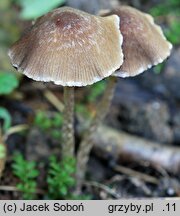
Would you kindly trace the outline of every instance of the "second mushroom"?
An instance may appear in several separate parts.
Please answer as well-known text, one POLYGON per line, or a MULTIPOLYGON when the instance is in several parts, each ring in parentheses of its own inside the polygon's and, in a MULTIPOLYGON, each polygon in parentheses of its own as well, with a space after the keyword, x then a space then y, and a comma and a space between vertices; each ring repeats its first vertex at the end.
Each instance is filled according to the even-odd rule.
POLYGON ((124 57, 124 61, 120 68, 113 73, 111 77, 108 78, 108 84, 101 101, 98 106, 96 115, 92 121, 89 130, 85 135, 84 138, 80 144, 80 147, 78 152, 77 173, 77 178, 79 186, 80 187, 85 174, 86 167, 90 152, 93 146, 93 135, 97 130, 99 125, 106 116, 108 112, 116 85, 117 77, 125 78, 126 77, 132 77, 138 75, 153 66, 163 62, 170 54, 172 47, 171 43, 167 41, 160 27, 154 23, 153 17, 134 8, 127 6, 121 6, 113 10, 102 14, 103 17, 108 16, 113 14, 117 15, 120 19, 120 31, 123 37, 123 42, 122 46, 124 57))

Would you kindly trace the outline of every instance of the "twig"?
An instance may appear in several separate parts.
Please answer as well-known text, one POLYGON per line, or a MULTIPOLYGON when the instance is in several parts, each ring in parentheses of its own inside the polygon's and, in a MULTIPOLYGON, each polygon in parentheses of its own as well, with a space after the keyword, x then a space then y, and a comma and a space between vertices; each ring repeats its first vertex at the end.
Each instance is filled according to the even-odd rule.
POLYGON ((152 193, 150 189, 146 186, 146 184, 139 179, 132 177, 131 176, 130 180, 132 183, 133 184, 137 187, 142 189, 146 195, 150 196, 151 194, 152 196, 152 193))
POLYGON ((20 190, 14 186, 9 186, 1 185, 0 187, 0 191, 15 191, 20 192, 20 190))
POLYGON ((3 141, 5 142, 9 136, 15 133, 17 133, 28 129, 29 127, 27 124, 24 124, 20 125, 14 126, 8 129, 8 130, 3 137, 3 141))
POLYGON ((64 108, 64 105, 51 91, 47 90, 44 92, 45 99, 46 98, 58 111, 63 112, 64 108))
POLYGON ((119 165, 117 165, 113 167, 114 170, 118 172, 120 172, 129 176, 134 177, 135 177, 144 181, 147 182, 155 184, 158 184, 158 179, 156 179, 156 178, 146 174, 144 174, 126 167, 119 165))
MULTIPOLYGON (((13 191, 17 192, 21 192, 16 186, 12 186, 0 185, 0 191, 10 191, 15 192, 13 191)), ((46 192, 40 189, 38 189, 33 193, 37 194, 44 195, 46 192)))
POLYGON ((124 180, 125 179, 127 178, 123 175, 118 175, 120 174, 113 176, 112 178, 106 181, 106 183, 111 184, 115 182, 119 182, 124 180))
POLYGON ((90 181, 89 183, 89 181, 85 181, 85 182, 82 183, 87 186, 96 187, 103 190, 108 194, 109 194, 114 197, 114 198, 119 199, 122 197, 116 193, 114 189, 112 189, 105 185, 94 181, 90 181))

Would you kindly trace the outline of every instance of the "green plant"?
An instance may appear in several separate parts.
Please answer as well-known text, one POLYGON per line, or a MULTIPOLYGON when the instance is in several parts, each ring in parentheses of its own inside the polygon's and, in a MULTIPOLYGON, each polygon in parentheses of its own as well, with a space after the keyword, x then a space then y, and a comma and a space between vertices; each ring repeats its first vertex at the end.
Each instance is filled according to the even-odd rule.
POLYGON ((48 173, 47 181, 48 185, 48 193, 50 198, 55 199, 71 199, 71 196, 70 191, 71 187, 75 185, 75 179, 73 175, 75 172, 75 162, 74 158, 63 158, 63 159, 60 163, 55 156, 51 156, 49 160, 50 162, 48 173))
MULTIPOLYGON (((174 44, 179 44, 180 42, 180 24, 179 20, 178 21, 175 17, 173 20, 170 20, 169 25, 169 29, 166 29, 165 33, 168 39, 174 44)), ((180 15, 179 17, 178 19, 180 19, 180 15)))
POLYGON ((91 119, 92 116, 90 111, 89 111, 87 107, 87 103, 93 103, 97 102, 97 98, 101 96, 104 91, 106 87, 106 81, 103 81, 96 83, 92 86, 87 87, 89 88, 89 89, 87 97, 85 102, 76 104, 75 108, 76 110, 76 112, 80 113, 83 117, 87 119, 91 119))
POLYGON ((63 123, 63 119, 61 114, 59 113, 53 113, 50 115, 49 116, 46 112, 38 111, 35 116, 34 123, 37 127, 38 127, 44 132, 48 132, 53 138, 57 139, 61 138, 61 134, 59 128, 61 128, 63 123))
POLYGON ((154 16, 165 16, 167 21, 168 28, 165 29, 165 34, 168 40, 169 40, 174 44, 179 44, 180 42, 180 21, 179 23, 180 15, 180 1, 178 0, 166 0, 150 9, 150 13, 154 16))
POLYGON ((64 0, 42 0, 44 1, 40 0, 15 0, 16 3, 21 6, 22 10, 20 16, 24 19, 34 19, 48 12, 54 8, 55 8, 60 5, 61 5, 66 1, 64 0), (43 7, 42 5, 43 4, 43 7))
POLYGON ((164 67, 164 63, 160 63, 160 64, 155 66, 153 69, 153 70, 155 74, 160 74, 164 67))
POLYGON ((180 1, 178 0, 166 0, 162 2, 163 3, 158 4, 152 8, 151 7, 150 12, 153 16, 157 16, 166 15, 172 13, 172 14, 179 15, 180 11, 180 1))
POLYGON ((12 166, 14 175, 18 177, 20 181, 16 186, 22 192, 23 198, 24 199, 34 199, 37 185, 36 179, 39 174, 39 172, 36 168, 36 163, 33 161, 30 162, 30 161, 25 160, 21 154, 20 153, 16 153, 13 157, 13 162, 12 166))
POLYGON ((91 118, 91 114, 88 110, 86 104, 81 103, 77 103, 75 107, 75 108, 76 113, 78 113, 82 116, 87 119, 90 119, 91 118))
POLYGON ((9 94, 16 88, 17 88, 19 84, 18 80, 14 74, 8 72, 2 71, 0 71, 0 95, 4 95, 9 94))
POLYGON ((99 96, 103 93, 106 87, 106 81, 100 81, 102 82, 98 82, 94 84, 95 85, 89 87, 90 89, 90 91, 88 95, 88 102, 95 102, 99 96))
MULTIPOLYGON (((2 132, 4 133, 11 127, 11 123, 12 121, 11 116, 7 110, 5 108, 1 107, 0 108, 0 119, 4 120, 3 121, 2 132)), ((1 126, 0 124, 0 128, 1 130, 1 126)))

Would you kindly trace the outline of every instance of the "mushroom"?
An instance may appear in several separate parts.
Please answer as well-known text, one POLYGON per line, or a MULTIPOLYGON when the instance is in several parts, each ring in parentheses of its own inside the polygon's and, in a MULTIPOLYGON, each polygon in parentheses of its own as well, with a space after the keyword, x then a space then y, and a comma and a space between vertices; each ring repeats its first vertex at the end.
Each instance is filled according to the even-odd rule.
POLYGON ((90 152, 93 146, 93 135, 98 128, 99 123, 100 124, 107 114, 109 109, 117 81, 117 77, 123 77, 123 78, 137 75, 141 73, 151 67, 160 63, 168 57, 172 48, 172 45, 166 39, 160 27, 154 23, 153 17, 136 9, 128 6, 120 6, 120 7, 100 15, 104 16, 115 14, 119 16, 121 21, 120 24, 120 30, 123 36, 123 42, 122 46, 124 57, 124 61, 120 68, 116 70, 108 80, 108 84, 101 101, 98 105, 97 112, 95 118, 92 120, 89 131, 85 134, 84 138, 80 144, 78 153, 77 170, 77 180, 80 188, 85 173, 87 161, 88 161, 90 152))
POLYGON ((65 102, 62 153, 63 156, 73 156, 74 150, 74 129, 73 125, 74 121, 74 86, 83 86, 90 85, 106 77, 110 76, 113 72, 119 68, 123 61, 122 46, 122 36, 119 30, 119 18, 117 15, 113 15, 105 17, 99 17, 68 7, 63 7, 54 10, 39 18, 37 20, 33 26, 12 46, 8 53, 13 66, 28 77, 34 79, 32 80, 47 82, 51 81, 58 85, 64 86, 64 104, 65 102))
POLYGON ((120 68, 112 75, 120 77, 128 77, 135 76, 141 73, 155 65, 163 62, 170 54, 172 48, 172 44, 168 42, 163 34, 162 30, 159 26, 155 24, 152 16, 129 6, 122 6, 109 12, 102 16, 108 16, 112 14, 115 14, 119 16, 121 20, 120 27, 121 32, 123 36, 123 45, 122 45, 124 57, 124 61, 120 68))

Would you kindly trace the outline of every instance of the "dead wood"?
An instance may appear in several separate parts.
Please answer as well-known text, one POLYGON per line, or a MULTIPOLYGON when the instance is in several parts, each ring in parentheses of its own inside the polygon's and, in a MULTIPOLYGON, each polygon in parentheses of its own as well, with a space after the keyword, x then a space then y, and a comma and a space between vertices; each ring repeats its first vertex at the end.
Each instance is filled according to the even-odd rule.
MULTIPOLYGON (((107 126, 101 125, 97 131, 94 135, 93 141, 94 145, 93 152, 99 157, 103 159, 109 159, 110 157, 116 160, 129 161, 143 162, 144 161, 148 162, 152 165, 158 166, 163 168, 170 172, 174 173, 178 173, 180 170, 180 148, 164 145, 157 143, 132 135, 130 135, 121 131, 118 131, 107 126)), ((82 130, 78 130, 82 132, 82 130)))

